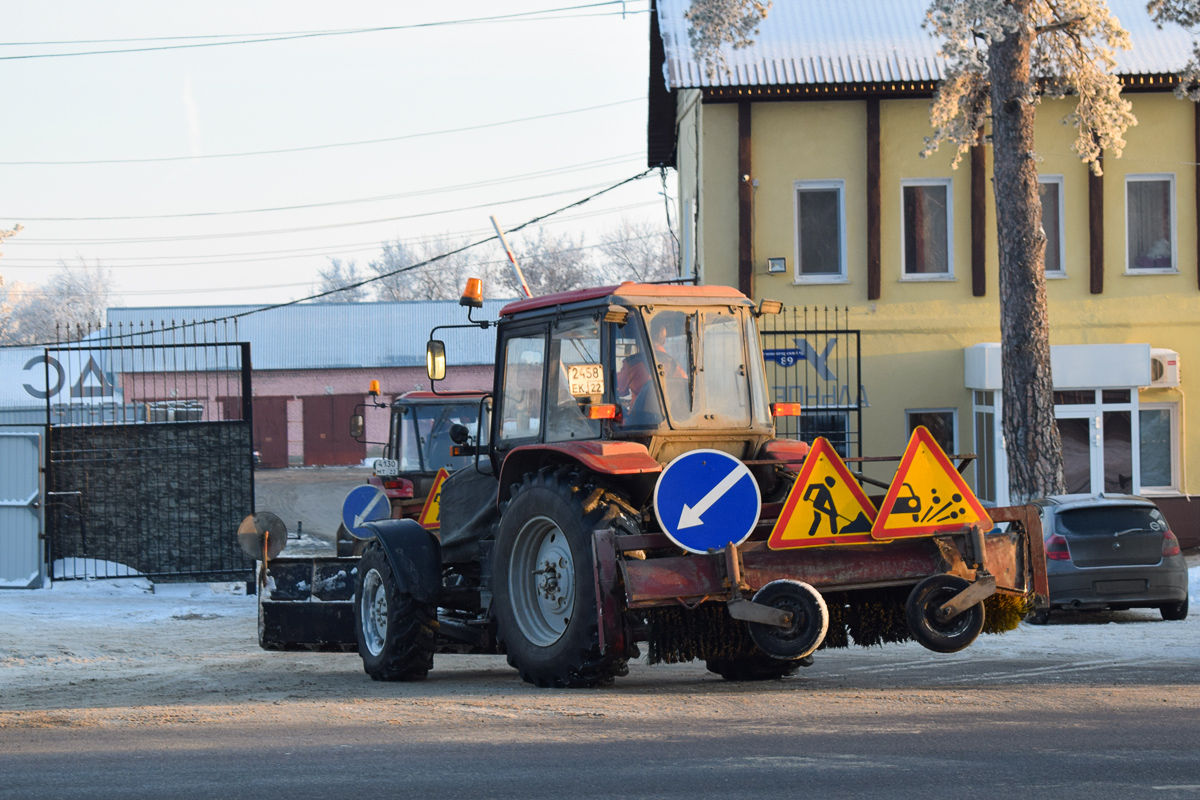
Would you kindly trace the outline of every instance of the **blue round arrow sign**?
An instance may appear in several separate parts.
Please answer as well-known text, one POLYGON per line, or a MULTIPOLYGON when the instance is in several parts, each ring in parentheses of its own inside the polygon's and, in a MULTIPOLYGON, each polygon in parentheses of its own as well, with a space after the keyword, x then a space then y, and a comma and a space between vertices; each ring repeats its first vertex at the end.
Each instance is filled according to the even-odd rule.
POLYGON ((729 454, 716 450, 702 449, 688 452, 671 461, 660 475, 654 492, 654 510, 662 530, 678 545, 691 552, 702 553, 745 541, 756 526, 761 508, 761 497, 757 483, 747 466, 729 454))
POLYGON ((354 488, 347 495, 342 506, 342 522, 349 532, 357 538, 372 538, 373 534, 362 527, 363 523, 391 517, 390 502, 382 490, 372 485, 366 484, 354 488))

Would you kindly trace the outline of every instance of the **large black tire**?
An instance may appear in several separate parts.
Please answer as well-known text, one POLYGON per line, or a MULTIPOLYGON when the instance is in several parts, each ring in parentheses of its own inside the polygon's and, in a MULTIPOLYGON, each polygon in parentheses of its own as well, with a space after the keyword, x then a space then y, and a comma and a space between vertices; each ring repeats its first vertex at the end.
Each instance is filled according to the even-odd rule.
POLYGON ((1167 603, 1160 606, 1160 613, 1163 619, 1169 621, 1181 621, 1187 618, 1189 610, 1189 605, 1188 598, 1186 597, 1182 602, 1167 603))
POLYGON ((588 491, 578 483, 578 476, 566 469, 545 468, 530 474, 512 488, 511 498, 501 511, 493 561, 494 607, 498 637, 508 660, 526 682, 542 687, 587 687, 605 684, 626 670, 626 660, 620 654, 600 652, 594 577, 593 530, 609 524, 616 511, 601 501, 589 514, 582 506, 588 491))
POLYGON ((378 542, 372 541, 359 561, 355 589, 354 612, 357 641, 365 672, 376 681, 412 681, 424 679, 432 668, 436 637, 436 608, 417 601, 397 585, 389 560, 378 542))
POLYGON ((755 653, 744 657, 729 659, 710 659, 705 662, 707 670, 719 675, 726 681, 737 682, 774 680, 792 675, 802 666, 811 666, 813 661, 811 656, 789 661, 773 658, 763 653, 755 653))
POLYGON ((951 619, 943 622, 937 619, 936 613, 938 608, 970 585, 965 579, 947 574, 941 574, 927 577, 915 586, 906 603, 906 619, 911 635, 923 646, 936 652, 945 653, 958 652, 971 644, 982 631, 985 615, 983 603, 978 603, 951 619))

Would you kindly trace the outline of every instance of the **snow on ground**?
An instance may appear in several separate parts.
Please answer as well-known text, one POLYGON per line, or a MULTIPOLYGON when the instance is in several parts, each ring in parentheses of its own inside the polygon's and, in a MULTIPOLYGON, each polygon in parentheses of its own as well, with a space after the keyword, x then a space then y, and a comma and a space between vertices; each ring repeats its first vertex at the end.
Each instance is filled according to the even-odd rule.
MULTIPOLYGON (((58 581, 48 590, 0 590, 0 713, 24 709, 109 708, 212 702, 231 704, 328 695, 342 697, 394 691, 365 679, 356 654, 284 653, 261 651, 256 642, 257 598, 240 594, 245 584, 154 584, 142 577, 86 581, 58 581)), ((1055 614, 1046 626, 1023 625, 1016 631, 1000 636, 983 636, 964 652, 947 656, 928 652, 915 643, 820 652, 817 665, 801 675, 829 679, 862 672, 919 669, 945 659, 960 666, 954 681, 980 684, 1017 678, 1023 674, 1012 662, 1028 659, 1036 672, 1086 670, 1097 664, 1116 665, 1156 659, 1177 664, 1200 664, 1200 552, 1189 557, 1192 613, 1184 622, 1163 622, 1157 610, 1055 614)), ((485 693, 519 691, 502 656, 441 656, 435 674, 453 680, 453 673, 485 693)), ((637 667, 636 672, 659 686, 661 681, 684 680, 694 687, 709 679, 701 663, 676 667, 637 667)), ((432 680, 428 692, 447 684, 432 680)), ((929 686, 943 682, 930 676, 929 686)))

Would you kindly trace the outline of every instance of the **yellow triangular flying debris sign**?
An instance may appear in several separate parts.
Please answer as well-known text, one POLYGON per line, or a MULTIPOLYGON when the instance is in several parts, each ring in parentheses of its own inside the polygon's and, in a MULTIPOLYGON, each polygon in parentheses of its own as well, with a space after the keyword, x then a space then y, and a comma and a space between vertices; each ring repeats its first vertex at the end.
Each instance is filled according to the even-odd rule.
POLYGON ((831 545, 875 543, 870 533, 877 511, 829 441, 819 436, 809 451, 768 541, 768 548, 779 550, 831 545))
POLYGON ((872 536, 878 540, 924 536, 960 529, 978 523, 985 531, 991 529, 994 524, 977 498, 926 428, 920 425, 914 431, 871 531, 872 536))
POLYGON ((440 494, 442 485, 449 475, 445 468, 440 468, 436 475, 429 494, 418 518, 418 523, 427 529, 431 530, 440 529, 440 494))

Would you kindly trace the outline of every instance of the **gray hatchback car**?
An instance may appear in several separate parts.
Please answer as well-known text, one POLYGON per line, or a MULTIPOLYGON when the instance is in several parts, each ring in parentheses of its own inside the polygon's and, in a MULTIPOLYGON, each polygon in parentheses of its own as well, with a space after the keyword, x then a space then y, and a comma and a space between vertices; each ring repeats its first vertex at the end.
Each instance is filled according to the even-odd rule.
MULTIPOLYGON (((1050 593, 1050 609, 1098 610, 1103 609, 1158 608, 1165 620, 1184 620, 1188 613, 1188 570, 1178 542, 1161 511, 1149 500, 1133 495, 1061 495, 1040 500, 1050 593)), ((1044 623, 1049 612, 1043 612, 1029 621, 1044 623)))

